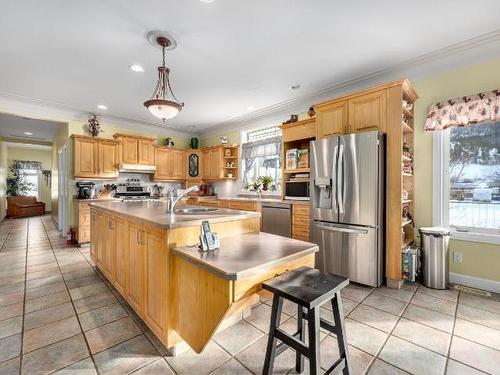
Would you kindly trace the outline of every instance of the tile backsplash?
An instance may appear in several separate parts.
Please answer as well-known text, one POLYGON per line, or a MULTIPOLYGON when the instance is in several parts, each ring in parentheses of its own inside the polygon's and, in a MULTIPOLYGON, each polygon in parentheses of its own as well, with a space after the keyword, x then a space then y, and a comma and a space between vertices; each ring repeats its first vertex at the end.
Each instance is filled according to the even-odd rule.
MULTIPOLYGON (((120 173, 117 180, 94 180, 90 179, 87 181, 91 181, 95 183, 95 189, 97 194, 104 189, 104 185, 109 184, 113 184, 117 185, 126 183, 126 180, 132 178, 139 179, 141 185, 146 186, 158 185, 164 187, 163 194, 167 192, 176 185, 181 184, 182 188, 184 186, 184 182, 159 182, 151 181, 149 174, 135 173, 120 173)), ((77 197, 78 189, 75 182, 73 195, 77 197)))

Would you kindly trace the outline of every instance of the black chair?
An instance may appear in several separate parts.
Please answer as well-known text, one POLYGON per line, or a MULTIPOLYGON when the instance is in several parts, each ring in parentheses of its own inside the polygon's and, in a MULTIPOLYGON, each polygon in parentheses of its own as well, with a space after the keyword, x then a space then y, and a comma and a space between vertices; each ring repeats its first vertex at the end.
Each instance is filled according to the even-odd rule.
POLYGON ((320 373, 320 327, 336 335, 338 343, 340 357, 326 372, 327 374, 342 369, 343 374, 350 374, 350 363, 345 332, 342 305, 340 291, 349 284, 349 279, 328 273, 322 273, 318 270, 307 267, 301 267, 262 283, 262 288, 273 293, 273 301, 269 335, 263 372, 264 375, 272 374, 275 357, 279 355, 289 347, 296 351, 296 371, 302 374, 304 367, 304 357, 308 357, 310 364, 310 374, 315 375, 320 373), (281 318, 283 298, 298 304, 297 331, 294 335, 290 335, 279 328, 281 318), (320 318, 320 306, 331 301, 334 319, 333 324, 320 318), (305 323, 306 319, 308 323, 308 331, 309 345, 305 346, 305 323), (282 341, 278 346, 277 340, 282 341))

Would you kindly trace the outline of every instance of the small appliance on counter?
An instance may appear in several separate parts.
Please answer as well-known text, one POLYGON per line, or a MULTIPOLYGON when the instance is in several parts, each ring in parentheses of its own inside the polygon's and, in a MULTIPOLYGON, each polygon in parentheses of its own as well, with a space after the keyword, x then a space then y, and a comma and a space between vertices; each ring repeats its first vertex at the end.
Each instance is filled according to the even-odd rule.
POLYGON ((121 198, 125 201, 147 200, 151 198, 151 194, 148 190, 148 187, 141 185, 140 180, 135 178, 131 178, 126 180, 126 182, 118 185, 116 189, 115 198, 121 198))
POLYGON ((85 182, 83 181, 79 182, 77 182, 76 185, 78 189, 78 194, 77 199, 91 199, 95 198, 95 183, 88 181, 85 182))
POLYGON ((200 196, 213 196, 214 194, 213 186, 209 184, 201 184, 200 187, 200 196))

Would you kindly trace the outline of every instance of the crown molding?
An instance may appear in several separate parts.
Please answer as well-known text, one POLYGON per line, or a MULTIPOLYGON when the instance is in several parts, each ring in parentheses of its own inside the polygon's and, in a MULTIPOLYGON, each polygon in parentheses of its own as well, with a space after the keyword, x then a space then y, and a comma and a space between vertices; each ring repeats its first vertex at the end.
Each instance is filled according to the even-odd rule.
MULTIPOLYGON (((72 121, 86 121, 89 113, 93 111, 86 111, 62 104, 5 93, 0 93, 0 111, 8 114, 50 121, 65 123, 72 121)), ((176 129, 166 128, 159 125, 146 123, 141 121, 103 114, 99 113, 100 117, 102 118, 104 123, 116 124, 125 129, 129 129, 143 131, 151 133, 188 138, 195 136, 195 133, 181 131, 176 129)))
POLYGON ((499 29, 416 57, 390 67, 363 75, 328 86, 320 90, 287 100, 247 114, 224 121, 200 132, 201 137, 217 136, 230 131, 242 130, 251 126, 255 128, 268 125, 274 125, 289 118, 291 113, 301 113, 307 111, 310 105, 352 92, 389 81, 405 78, 413 80, 419 80, 444 71, 490 60, 500 58, 500 29, 499 29))
POLYGON ((4 140, 5 143, 8 148, 22 148, 27 149, 25 148, 34 149, 48 151, 52 150, 52 144, 45 144, 29 142, 20 142, 9 140, 4 140))

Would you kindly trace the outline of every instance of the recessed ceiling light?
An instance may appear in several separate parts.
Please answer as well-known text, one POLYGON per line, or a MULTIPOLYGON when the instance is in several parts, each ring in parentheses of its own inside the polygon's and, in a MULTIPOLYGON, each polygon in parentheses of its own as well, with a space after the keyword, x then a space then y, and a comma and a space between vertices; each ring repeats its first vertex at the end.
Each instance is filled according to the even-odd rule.
POLYGON ((129 67, 132 71, 137 72, 144 72, 144 68, 141 65, 135 64, 131 65, 129 67))
POLYGON ((32 136, 33 134, 34 133, 28 132, 24 132, 25 135, 32 136))
POLYGON ((96 107, 99 109, 103 110, 107 110, 108 108, 106 105, 100 104, 96 107))
POLYGON ((255 110, 255 107, 253 106, 248 106, 247 109, 248 110, 250 111, 255 110))
POLYGON ((205 3, 206 4, 211 3, 215 0, 200 0, 201 3, 205 3))
POLYGON ((301 85, 299 84, 294 84, 290 86, 291 91, 292 90, 296 90, 300 89, 301 85))

